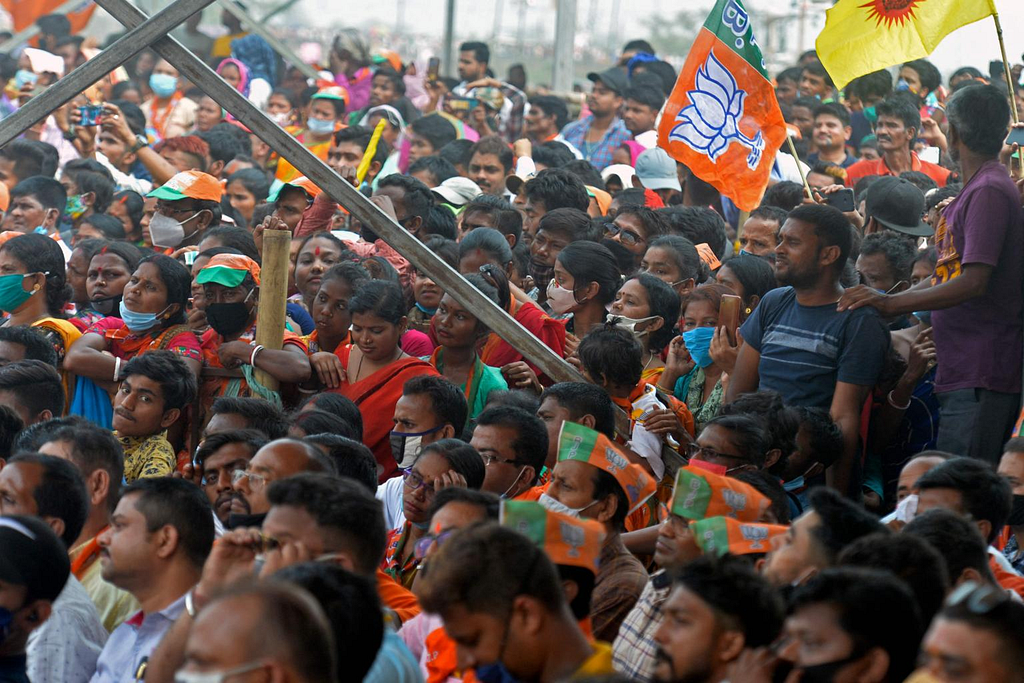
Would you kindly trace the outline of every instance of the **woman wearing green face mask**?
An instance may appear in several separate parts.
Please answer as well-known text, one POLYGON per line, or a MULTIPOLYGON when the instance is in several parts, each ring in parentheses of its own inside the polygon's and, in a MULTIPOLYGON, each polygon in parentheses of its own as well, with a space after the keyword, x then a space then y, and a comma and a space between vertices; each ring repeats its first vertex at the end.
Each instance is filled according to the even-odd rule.
MULTIPOLYGON (((0 246, 0 309, 8 316, 3 326, 24 325, 34 327, 52 343, 61 363, 69 347, 80 335, 78 329, 66 319, 64 310, 71 297, 71 286, 67 283, 63 253, 57 242, 48 236, 37 234, 25 234, 9 239, 0 246)), ((69 405, 71 394, 69 375, 62 372, 69 405)))

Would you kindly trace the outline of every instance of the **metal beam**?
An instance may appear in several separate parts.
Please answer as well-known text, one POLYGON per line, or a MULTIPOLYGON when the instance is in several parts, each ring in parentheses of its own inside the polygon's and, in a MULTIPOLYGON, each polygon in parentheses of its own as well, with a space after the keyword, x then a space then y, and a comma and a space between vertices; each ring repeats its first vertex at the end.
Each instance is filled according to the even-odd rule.
POLYGON ((286 11, 299 2, 299 0, 287 0, 274 8, 261 18, 260 23, 263 24, 267 24, 269 20, 278 14, 286 11))
POLYGON ((556 26, 554 50, 554 60, 552 84, 554 91, 571 92, 574 72, 574 45, 576 29, 577 7, 577 0, 557 0, 556 26))
POLYGON ((272 34, 259 22, 251 17, 232 0, 218 0, 219 4, 241 22, 248 26, 249 30, 261 37, 279 54, 287 61, 300 70, 308 78, 315 79, 319 78, 317 71, 300 59, 295 53, 272 34))
MULTIPOLYGON (((12 37, 0 44, 0 53, 5 53, 9 52, 19 45, 31 39, 40 32, 39 24, 34 23, 29 26, 14 34, 12 37)), ((47 14, 65 14, 75 7, 81 4, 82 0, 68 0, 47 14)))
POLYGON ((456 71, 457 57, 454 52, 454 33, 455 11, 456 0, 445 0, 445 21, 443 29, 443 57, 442 61, 444 70, 443 73, 449 77, 455 77, 456 71))
POLYGON ((30 127, 73 98, 159 38, 166 35, 193 14, 212 4, 213 0, 177 0, 151 18, 135 23, 133 28, 94 58, 86 62, 31 99, 23 106, 0 123, 0 147, 3 147, 30 127))
MULTIPOLYGON (((172 37, 166 36, 151 44, 151 48, 175 67, 190 81, 199 87, 335 200, 392 246, 420 271, 426 274, 470 310, 495 333, 512 344, 544 373, 555 381, 583 381, 582 376, 551 349, 545 345, 505 311, 478 291, 420 241, 384 213, 251 103, 172 37)), ((96 0, 98 4, 125 26, 136 26, 147 19, 145 15, 126 0, 96 0)))

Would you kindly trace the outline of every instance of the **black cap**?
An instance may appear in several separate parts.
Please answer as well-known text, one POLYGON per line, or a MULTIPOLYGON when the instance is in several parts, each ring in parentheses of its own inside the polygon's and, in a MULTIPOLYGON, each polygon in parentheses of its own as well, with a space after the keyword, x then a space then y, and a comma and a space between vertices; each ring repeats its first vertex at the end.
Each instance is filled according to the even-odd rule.
POLYGON ((0 580, 11 584, 25 586, 27 590, 26 602, 38 599, 53 601, 64 588, 70 573, 70 561, 65 547, 48 525, 39 518, 27 516, 0 516, 0 580))
POLYGON ((591 72, 586 76, 589 80, 595 83, 599 81, 608 88, 616 92, 619 96, 623 96, 628 88, 628 79, 626 73, 620 68, 614 67, 601 72, 591 72))
POLYGON ((931 236, 934 232, 933 228, 922 220, 925 204, 925 197, 919 188, 906 179, 894 176, 883 176, 868 187, 865 210, 867 217, 873 218, 885 227, 891 230, 914 236, 931 236))

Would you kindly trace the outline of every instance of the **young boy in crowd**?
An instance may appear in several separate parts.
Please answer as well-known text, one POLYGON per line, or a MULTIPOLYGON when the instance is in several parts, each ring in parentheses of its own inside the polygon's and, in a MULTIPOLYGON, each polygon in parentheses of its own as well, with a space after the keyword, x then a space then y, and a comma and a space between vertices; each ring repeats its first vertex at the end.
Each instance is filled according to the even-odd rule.
POLYGON ((175 452, 167 438, 167 429, 181 418, 198 391, 195 376, 178 354, 166 350, 157 350, 137 356, 127 363, 123 371, 123 378, 114 399, 112 426, 124 450, 124 481, 129 484, 140 478, 169 476, 176 468, 175 452))

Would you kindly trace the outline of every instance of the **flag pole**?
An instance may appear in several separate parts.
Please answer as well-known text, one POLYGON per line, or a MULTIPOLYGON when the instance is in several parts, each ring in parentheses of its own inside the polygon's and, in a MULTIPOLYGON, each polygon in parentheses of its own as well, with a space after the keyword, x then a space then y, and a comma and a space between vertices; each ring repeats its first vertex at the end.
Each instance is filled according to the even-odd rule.
POLYGON ((806 176, 800 163, 799 157, 791 136, 787 133, 787 140, 790 152, 796 161, 798 170, 806 192, 809 199, 813 200, 814 198, 812 191, 808 183, 806 176))
POLYGON ((993 12, 992 16, 994 21, 995 26, 1002 59, 1004 67, 1004 74, 1008 88, 1011 111, 1014 124, 1020 121, 1016 105, 1015 90, 1013 85, 1011 72, 1006 53, 1001 24, 997 12, 993 12))

